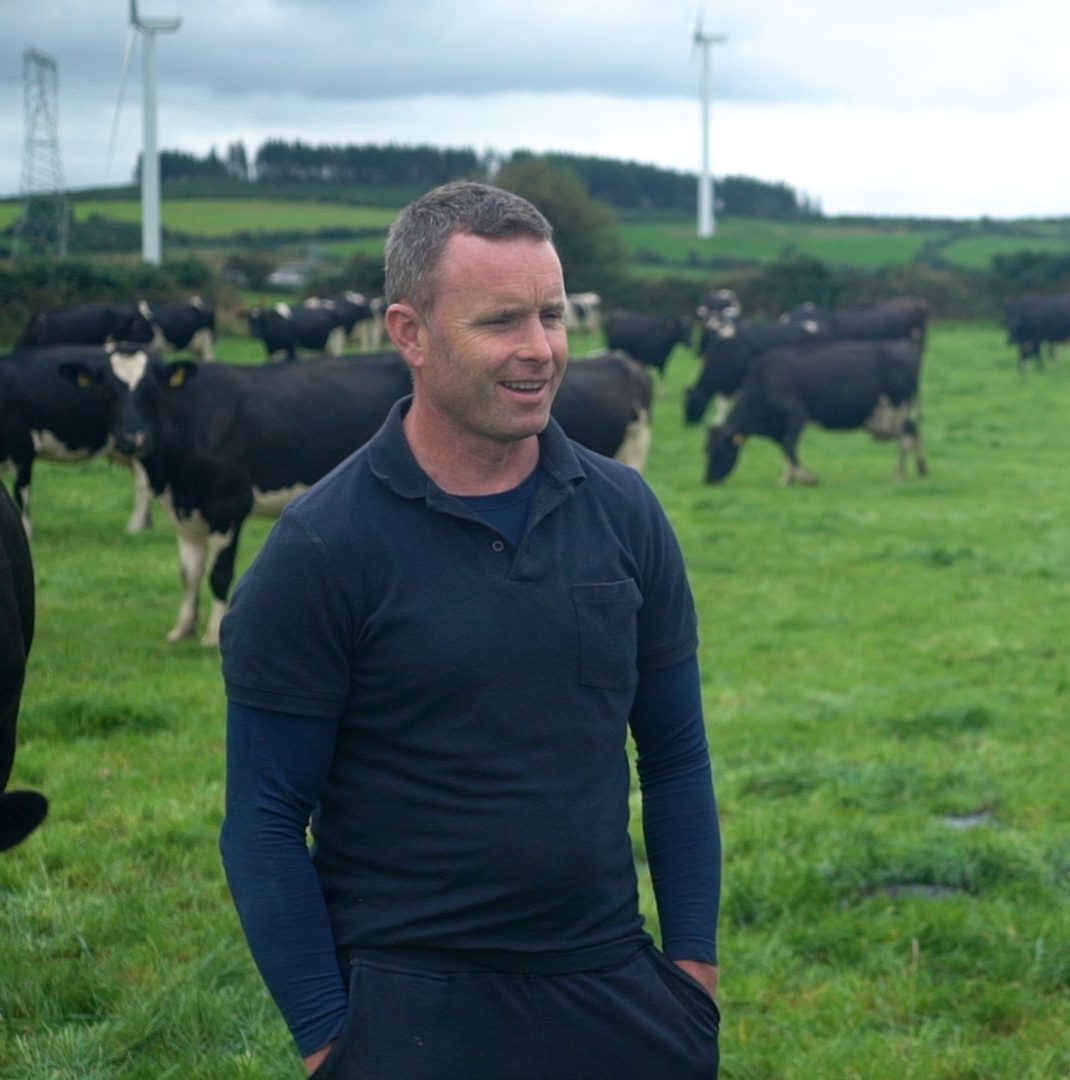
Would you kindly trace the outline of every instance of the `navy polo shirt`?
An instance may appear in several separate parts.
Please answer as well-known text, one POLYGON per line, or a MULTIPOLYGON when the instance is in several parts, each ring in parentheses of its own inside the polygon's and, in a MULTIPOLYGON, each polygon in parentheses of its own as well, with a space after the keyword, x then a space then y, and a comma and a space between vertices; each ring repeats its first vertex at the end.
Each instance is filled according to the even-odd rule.
POLYGON ((288 508, 238 587, 222 629, 226 690, 231 701, 276 712, 340 718, 334 756, 313 820, 314 856, 338 948, 418 946, 484 952, 500 963, 565 970, 646 938, 641 924, 628 824, 627 724, 639 673, 677 664, 696 648, 696 617, 677 542, 655 497, 638 472, 572 444, 553 420, 540 438, 540 471, 524 532, 516 547, 463 502, 439 489, 415 462, 402 430, 405 398, 373 439, 288 508))

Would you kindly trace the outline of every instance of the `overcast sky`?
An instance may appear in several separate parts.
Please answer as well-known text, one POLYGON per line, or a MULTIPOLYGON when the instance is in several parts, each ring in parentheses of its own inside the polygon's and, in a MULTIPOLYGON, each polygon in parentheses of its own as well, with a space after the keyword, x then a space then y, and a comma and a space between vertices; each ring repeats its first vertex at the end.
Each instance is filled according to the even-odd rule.
MULTIPOLYGON (((142 17, 181 16, 181 30, 156 38, 160 147, 203 153, 242 139, 251 154, 268 137, 310 142, 431 144, 507 152, 518 147, 601 155, 696 172, 701 164, 700 64, 691 42, 699 8, 693 0, 140 0, 142 17)), ((1057 0, 740 0, 705 6, 704 29, 728 38, 712 48, 711 155, 714 175, 742 174, 785 183, 820 201, 826 212, 1008 217, 1070 214, 1070 45, 1070 1, 1057 0)), ((24 50, 31 45, 59 61, 59 147, 65 179, 72 188, 129 180, 141 144, 141 55, 135 48, 110 167, 107 156, 128 32, 127 0, 0 0, 4 31, 0 54, 0 196, 19 193, 26 135, 22 69, 24 50)))

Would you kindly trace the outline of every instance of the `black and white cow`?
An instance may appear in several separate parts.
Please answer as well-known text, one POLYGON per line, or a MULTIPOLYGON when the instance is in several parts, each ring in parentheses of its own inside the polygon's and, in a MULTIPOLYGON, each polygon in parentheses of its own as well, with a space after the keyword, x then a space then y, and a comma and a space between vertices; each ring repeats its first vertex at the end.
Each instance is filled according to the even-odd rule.
POLYGON ((314 306, 304 305, 293 308, 281 302, 268 309, 253 307, 246 314, 252 336, 263 340, 268 359, 296 360, 298 348, 327 353, 332 356, 339 356, 343 353, 346 337, 342 313, 332 304, 321 302, 314 306))
POLYGON ((695 312, 695 321, 702 327, 714 332, 722 326, 739 322, 742 316, 742 307, 737 294, 732 289, 722 288, 708 293, 698 305, 695 312))
POLYGON ((153 340, 152 314, 148 305, 143 301, 138 303, 100 302, 49 308, 36 313, 31 317, 16 343, 16 347, 29 346, 45 346, 66 344, 101 345, 111 342, 130 342, 147 344, 153 340))
POLYGON ((839 340, 882 340, 914 338, 924 344, 927 324, 931 311, 928 301, 903 297, 884 300, 864 308, 823 309, 809 302, 782 314, 780 322, 801 325, 824 338, 839 340))
POLYGON ((687 317, 675 317, 616 310, 608 319, 606 325, 606 337, 609 350, 622 350, 644 366, 652 367, 663 373, 673 348, 678 344, 691 345, 691 323, 687 317))
POLYGON ((118 450, 140 457, 155 495, 160 498, 176 526, 184 595, 176 624, 167 637, 173 642, 193 636, 198 622, 199 592, 207 573, 214 603, 202 643, 216 644, 232 581, 239 535, 245 519, 252 514, 277 516, 285 505, 361 445, 378 429, 392 404, 410 388, 408 369, 396 354, 366 355, 359 359, 323 358, 303 364, 269 364, 258 368, 177 360, 166 365, 144 353, 113 355, 104 363, 66 365, 65 377, 102 388, 111 408, 112 430, 118 450))
POLYGON ((154 331, 153 345, 161 351, 169 349, 179 351, 188 349, 202 360, 213 360, 216 323, 214 306, 197 296, 187 301, 158 302, 151 305, 151 320, 154 331))
POLYGON ((345 333, 345 340, 353 342, 361 349, 370 348, 373 337, 372 325, 374 318, 373 306, 362 294, 352 291, 348 291, 330 298, 308 297, 302 303, 302 308, 325 308, 335 311, 339 314, 345 333))
POLYGON ((1008 331, 1008 344, 1016 344, 1019 350, 1018 367, 1022 371, 1029 360, 1033 360, 1039 369, 1043 366, 1042 347, 1047 344, 1049 360, 1054 360, 1055 344, 1070 340, 1070 295, 1064 294, 1049 295, 1027 295, 1007 302, 1004 321, 1008 331))
POLYGON ((647 370, 623 352, 608 352, 571 359, 552 406, 552 414, 569 437, 595 452, 614 458, 641 471, 645 466, 651 442, 652 380, 647 370))
POLYGON ((4 488, 0 485, 0 851, 13 847, 24 839, 46 816, 48 806, 46 798, 37 792, 24 790, 6 791, 15 756, 17 721, 27 662, 34 631, 35 599, 33 570, 30 551, 17 510, 4 488))
POLYGON ((918 389, 922 354, 920 343, 913 340, 814 342, 801 346, 785 346, 760 354, 750 365, 741 393, 725 422, 708 432, 706 482, 719 484, 732 472, 745 439, 757 434, 779 443, 788 462, 782 483, 816 483, 816 477, 800 464, 796 446, 808 422, 833 430, 867 429, 878 440, 898 439, 900 451, 895 479, 903 480, 908 454, 913 452, 918 476, 928 473, 916 420, 911 415, 918 389))
POLYGON ((697 424, 702 418, 711 400, 716 398, 715 424, 723 421, 730 403, 742 386, 750 365, 757 356, 770 349, 786 345, 806 343, 814 338, 816 332, 806 323, 791 324, 758 321, 740 322, 727 321, 705 330, 701 342, 702 367, 697 382, 684 393, 684 417, 686 425, 697 424))
POLYGON ((567 294, 566 301, 565 323, 568 330, 584 333, 597 334, 601 333, 601 297, 597 292, 587 292, 567 294))
POLYGON ((14 468, 14 496, 28 537, 33 536, 30 511, 32 474, 35 460, 78 464, 102 453, 130 468, 134 476, 134 508, 126 528, 130 532, 139 532, 151 525, 151 493, 143 470, 137 462, 115 452, 110 433, 110 413, 103 391, 98 387, 77 388, 60 374, 68 363, 101 364, 124 347, 58 346, 22 349, 0 359, 0 468, 14 468))

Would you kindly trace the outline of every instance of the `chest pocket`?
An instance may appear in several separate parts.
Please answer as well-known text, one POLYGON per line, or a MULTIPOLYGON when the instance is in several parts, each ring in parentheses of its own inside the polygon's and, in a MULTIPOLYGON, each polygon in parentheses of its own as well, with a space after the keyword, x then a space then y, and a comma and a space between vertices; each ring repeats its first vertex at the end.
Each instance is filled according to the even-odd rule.
POLYGON ((579 680, 581 684, 607 689, 624 689, 632 685, 636 677, 637 651, 637 613, 641 604, 641 594, 635 581, 629 579, 610 583, 573 585, 572 594, 578 629, 579 661, 579 680))

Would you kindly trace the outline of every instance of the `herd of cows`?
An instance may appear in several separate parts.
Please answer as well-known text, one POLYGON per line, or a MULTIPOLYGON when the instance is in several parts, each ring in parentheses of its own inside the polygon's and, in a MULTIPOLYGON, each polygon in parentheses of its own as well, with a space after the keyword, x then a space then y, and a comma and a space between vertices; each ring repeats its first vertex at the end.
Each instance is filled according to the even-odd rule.
MULTIPOLYGON (((135 497, 129 532, 148 527, 155 497, 175 523, 184 593, 170 641, 195 635, 201 586, 208 576, 213 606, 202 642, 215 645, 232 582, 241 526, 251 513, 273 514, 369 438, 410 383, 407 368, 396 354, 382 350, 381 304, 351 293, 246 313, 251 334, 265 343, 264 366, 214 363, 215 313, 200 298, 157 305, 101 303, 45 310, 32 317, 11 354, 0 358, 0 467, 14 468, 14 496, 26 534, 31 535, 30 496, 34 460, 82 461, 100 453, 120 460, 134 472, 135 497), (340 356, 352 340, 365 351, 340 356), (168 350, 195 355, 164 359, 168 350), (314 360, 291 362, 311 349, 314 360)), ((577 359, 568 367, 552 411, 567 433, 581 444, 642 469, 649 449, 654 380, 678 344, 694 346, 701 359, 700 375, 684 396, 684 421, 696 425, 714 400, 715 416, 706 438, 706 481, 717 484, 729 476, 748 437, 759 436, 778 442, 786 459, 785 483, 815 483, 815 477, 799 462, 798 442, 807 423, 839 430, 862 429, 900 446, 896 477, 902 480, 911 454, 919 476, 927 472, 919 428, 919 385, 930 310, 925 300, 893 298, 864 309, 824 311, 807 304, 770 323, 743 319, 736 295, 724 289, 709 295, 692 318, 613 312, 603 321, 596 294, 569 297, 568 325, 605 336, 607 350, 577 359)), ((1070 339, 1070 296, 1019 299, 1008 306, 1007 332, 1019 349, 1019 364, 1042 363, 1041 347, 1070 339)))

